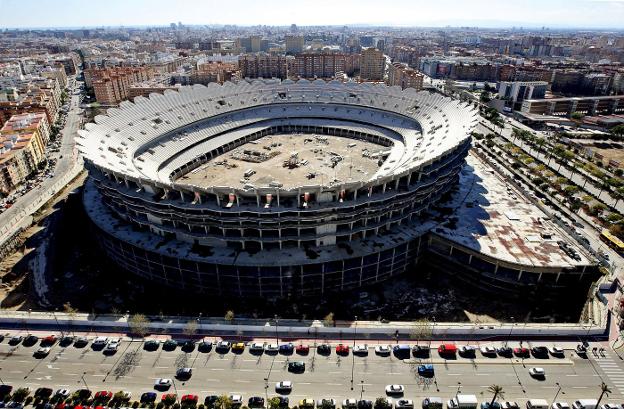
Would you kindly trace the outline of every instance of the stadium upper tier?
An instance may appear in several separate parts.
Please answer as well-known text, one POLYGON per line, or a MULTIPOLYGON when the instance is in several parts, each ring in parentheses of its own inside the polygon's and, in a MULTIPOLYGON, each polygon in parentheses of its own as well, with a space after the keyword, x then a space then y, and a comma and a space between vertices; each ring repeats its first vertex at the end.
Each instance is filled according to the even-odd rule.
MULTIPOLYGON (((168 90, 163 94, 151 94, 149 98, 137 97, 133 102, 123 101, 118 108, 110 108, 106 115, 99 115, 79 133, 78 146, 85 158, 101 170, 143 185, 151 182, 163 188, 197 191, 200 187, 180 182, 178 178, 216 157, 256 138, 286 130, 293 132, 307 129, 321 133, 366 140, 380 145, 384 149, 383 162, 374 174, 369 174, 364 182, 394 179, 435 162, 468 140, 470 131, 477 120, 476 111, 468 104, 434 93, 381 85, 317 81, 258 81, 234 84, 182 87, 179 92, 168 90)), ((329 180, 313 182, 303 179, 300 188, 330 184, 329 180)), ((244 192, 259 186, 225 186, 221 188, 244 192)), ((361 186, 361 178, 357 181, 345 181, 340 185, 345 189, 350 182, 361 186)))

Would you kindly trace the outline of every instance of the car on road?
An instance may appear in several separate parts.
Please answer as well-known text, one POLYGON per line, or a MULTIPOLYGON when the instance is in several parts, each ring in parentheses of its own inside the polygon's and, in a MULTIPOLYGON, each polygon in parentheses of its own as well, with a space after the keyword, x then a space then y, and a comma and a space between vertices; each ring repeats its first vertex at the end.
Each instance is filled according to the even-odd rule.
POLYGON ((567 403, 569 402, 561 401, 556 401, 558 402, 553 402, 551 406, 551 409, 571 409, 571 406, 567 403))
POLYGON ((102 402, 107 402, 112 399, 113 395, 114 394, 110 391, 97 391, 94 396, 94 400, 102 402))
POLYGON ((398 409, 413 409, 414 407, 413 401, 410 399, 397 399, 395 403, 395 408, 398 409))
POLYGON ((385 387, 385 390, 386 394, 390 395, 394 395, 403 394, 404 392, 404 386, 399 384, 390 384, 385 387))
POLYGON ((144 344, 143 349, 147 351, 155 351, 159 349, 160 345, 160 341, 152 339, 147 339, 144 344))
POLYGON ((176 372, 176 378, 182 380, 186 381, 192 377, 192 368, 186 367, 182 367, 184 368, 179 368, 176 372))
POLYGON ((545 371, 543 368, 539 367, 531 367, 528 372, 531 376, 535 378, 539 378, 541 379, 545 378, 545 371))
POLYGON ((307 398, 300 400, 298 404, 299 408, 314 408, 315 403, 313 399, 307 398))
POLYGON ((288 371, 291 372, 297 373, 301 373, 305 372, 305 363, 301 361, 294 361, 288 363, 288 371))
POLYGON ((373 407, 373 402, 370 400, 360 399, 362 400, 358 400, 357 405, 357 409, 372 409, 373 407))
POLYGON ((293 389, 292 388, 293 385, 291 381, 279 381, 281 382, 277 382, 275 386, 275 390, 278 392, 289 392, 293 389))
POLYGON ((292 354, 294 350, 294 345, 291 343, 285 343, 287 344, 283 344, 279 345, 279 352, 282 354, 292 354))
POLYGON ((53 390, 51 388, 45 387, 40 387, 36 389, 34 393, 34 396, 38 398, 49 398, 52 394, 53 390))
POLYGON ((234 394, 233 394, 229 396, 229 397, 232 404, 232 407, 238 407, 242 406, 243 400, 243 399, 242 395, 234 394))
POLYGON ((198 402, 199 398, 198 395, 188 394, 181 396, 180 402, 182 406, 195 406, 198 402))
POLYGON ((491 346, 482 346, 480 349, 482 355, 485 356, 490 357, 494 357, 497 355, 497 351, 495 347, 491 346))
POLYGON ((274 343, 270 343, 265 346, 265 352, 268 353, 277 353, 279 350, 279 345, 274 343))
POLYGON ((157 390, 166 390, 170 388, 172 384, 172 380, 167 378, 160 378, 156 380, 154 384, 154 388, 157 390))
POLYGON ((295 351, 298 354, 303 355, 307 355, 309 352, 309 346, 307 345, 301 344, 296 346, 295 351))
POLYGON ((51 349, 50 347, 40 347, 34 352, 33 356, 36 358, 45 358, 49 353, 51 349))
POLYGON ((550 354, 551 355, 555 357, 564 357, 564 349, 556 346, 554 346, 547 349, 550 354))
POLYGON ((335 409, 336 405, 336 400, 332 398, 321 398, 323 399, 318 399, 316 402, 317 409, 321 408, 326 409, 335 409))
POLYGON ((89 342, 87 338, 83 336, 79 336, 81 337, 77 337, 74 342, 74 347, 78 348, 82 348, 87 346, 89 342))
POLYGON ((528 348, 520 347, 518 347, 513 349, 513 354, 517 357, 526 358, 530 356, 530 352, 528 348))
POLYGON ((255 342, 251 344, 250 343, 249 350, 252 353, 260 353, 264 352, 264 343, 255 342))
POLYGON ((118 339, 113 339, 108 343, 104 349, 103 353, 111 355, 116 353, 118 349, 120 344, 120 340, 118 339))
POLYGON ((376 354, 382 356, 386 356, 390 355, 391 351, 391 349, 389 345, 377 345, 374 350, 376 354))
POLYGON ((248 407, 253 408, 260 408, 264 407, 265 399, 259 396, 253 396, 248 399, 248 407))
POLYGON ((140 398, 140 402, 143 403, 152 403, 156 401, 157 395, 155 392, 143 392, 140 398))
POLYGON ((211 351, 212 347, 212 343, 213 342, 204 340, 200 342, 199 342, 197 347, 199 352, 206 353, 211 351))
POLYGON ((422 364, 424 365, 419 365, 417 368, 417 372, 419 376, 426 377, 433 377, 434 375, 434 366, 431 364, 422 364))
POLYGON ((54 396, 58 398, 59 400, 63 400, 67 399, 70 395, 70 390, 68 389, 61 388, 56 391, 54 396))
POLYGON ((15 335, 9 339, 8 344, 12 346, 15 346, 21 343, 23 339, 24 338, 20 335, 15 335))
POLYGON ((229 351, 231 347, 231 343, 228 341, 222 341, 224 340, 217 342, 216 346, 215 347, 215 351, 219 353, 224 353, 229 352, 229 351))
POLYGON ((353 354, 356 355, 360 356, 364 356, 368 355, 368 345, 366 344, 358 344, 353 347, 353 354))
POLYGON ((232 352, 243 352, 245 348, 245 343, 243 342, 235 342, 237 343, 233 343, 231 347, 232 352))
POLYGON ((326 344, 321 344, 317 346, 317 353, 318 353, 322 355, 330 355, 331 353, 331 349, 330 345, 326 344))
POLYGON ((347 355, 349 352, 349 346, 341 343, 336 346, 336 354, 341 355, 347 355))
POLYGON ((342 409, 357 409, 357 400, 352 398, 348 399, 344 399, 342 402, 342 409))

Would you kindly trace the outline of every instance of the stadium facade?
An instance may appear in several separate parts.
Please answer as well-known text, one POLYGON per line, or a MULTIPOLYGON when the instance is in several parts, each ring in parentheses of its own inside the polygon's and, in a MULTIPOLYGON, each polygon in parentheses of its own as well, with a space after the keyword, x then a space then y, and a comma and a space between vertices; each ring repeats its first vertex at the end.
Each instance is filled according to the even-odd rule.
POLYGON ((429 208, 456 186, 470 146, 470 133, 478 117, 471 105, 434 93, 381 85, 315 81, 259 81, 187 87, 125 102, 94 119, 80 134, 78 144, 91 174, 84 190, 84 205, 107 255, 125 269, 147 279, 178 288, 210 293, 267 296, 315 295, 331 290, 355 288, 376 283, 406 271, 418 261, 424 247, 429 208), (270 176, 250 169, 276 154, 287 159, 282 166, 270 166, 270 176), (334 142, 347 140, 347 155, 332 151, 334 142), (304 160, 297 149, 305 145, 313 156, 304 160), (286 134, 293 148, 274 142, 286 134), (300 177, 299 168, 308 168, 307 177, 300 177), (244 166, 230 166, 243 156, 244 166), (366 167, 374 166, 374 172, 361 171, 366 167))

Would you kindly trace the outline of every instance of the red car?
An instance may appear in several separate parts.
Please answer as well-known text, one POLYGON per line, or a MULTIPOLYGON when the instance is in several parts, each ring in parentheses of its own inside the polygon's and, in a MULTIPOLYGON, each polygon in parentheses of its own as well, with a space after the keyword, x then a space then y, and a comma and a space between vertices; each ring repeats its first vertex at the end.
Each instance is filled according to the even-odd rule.
POLYGON ((442 355, 453 355, 457 353, 457 348, 455 344, 443 344, 438 347, 438 353, 442 355))
POLYGON ((295 349, 297 354, 308 354, 309 352, 309 346, 307 345, 297 345, 295 349))
POLYGON ((41 345, 44 346, 51 346, 55 344, 57 342, 58 338, 54 335, 49 335, 41 340, 41 345))
POLYGON ((184 404, 196 404, 198 401, 198 397, 197 395, 187 394, 188 395, 183 395, 181 398, 181 403, 184 404))
POLYGON ((348 354, 349 352, 349 345, 339 344, 336 347, 336 353, 339 354, 348 354))
POLYGON ((518 356, 519 357, 527 357, 531 354, 530 353, 528 348, 521 347, 523 348, 514 348, 513 351, 514 355, 518 356))
POLYGON ((113 393, 110 391, 99 391, 94 395, 94 399, 96 400, 103 401, 107 401, 111 399, 112 399, 113 393))

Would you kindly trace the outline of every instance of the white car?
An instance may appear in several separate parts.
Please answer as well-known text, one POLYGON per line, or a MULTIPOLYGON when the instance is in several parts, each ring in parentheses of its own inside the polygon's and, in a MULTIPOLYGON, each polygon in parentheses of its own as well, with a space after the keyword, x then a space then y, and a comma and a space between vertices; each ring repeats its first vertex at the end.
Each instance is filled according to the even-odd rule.
POLYGON ((265 352, 277 352, 279 351, 279 347, 278 344, 273 343, 271 344, 267 344, 265 347, 265 352))
POLYGON ((367 355, 368 353, 368 348, 367 344, 362 344, 364 345, 355 345, 353 348, 353 354, 360 355, 367 355))
POLYGON ((539 367, 533 367, 529 369, 529 374, 533 377, 545 377, 545 371, 543 368, 539 367))
POLYGON ((232 344, 228 341, 220 341, 216 343, 215 350, 222 351, 227 351, 230 349, 231 345, 232 344))
POLYGON ((277 383, 276 383, 275 387, 276 391, 291 391, 292 389, 292 382, 290 381, 281 381, 277 383))
POLYGON ((35 351, 34 356, 37 357, 42 358, 46 357, 49 353, 51 348, 49 347, 41 347, 35 351))
POLYGON ((316 401, 316 406, 317 408, 326 407, 335 408, 336 404, 336 403, 335 399, 331 398, 324 398, 316 401))
POLYGON ((379 355, 388 355, 391 353, 391 349, 389 345, 377 345, 375 348, 375 353, 379 355))
POLYGON ((70 395, 70 390, 66 389, 58 389, 55 394, 55 396, 63 399, 67 399, 70 395))
POLYGON ((96 337, 94 341, 92 342, 92 346, 101 346, 101 347, 105 346, 108 342, 108 338, 106 337, 96 337))
POLYGON ((562 348, 554 346, 550 348, 548 348, 549 353, 554 356, 563 356, 564 354, 564 352, 563 348, 562 348))
POLYGON ((353 409, 357 408, 357 400, 352 398, 351 399, 347 399, 343 400, 342 405, 342 409, 353 409))
POLYGON ((172 384, 172 380, 167 378, 160 378, 155 380, 154 387, 157 388, 161 388, 170 387, 172 384))
POLYGON ((475 352, 477 348, 475 346, 469 345, 459 346, 459 353, 466 354, 471 354, 475 352))
POLYGON ((496 355, 496 348, 492 346, 482 346, 480 349, 481 353, 484 355, 496 355))
POLYGON ((242 395, 233 394, 229 396, 229 397, 233 406, 241 406, 243 402, 243 398, 242 395))
POLYGON ((264 350, 264 343, 253 342, 249 347, 249 350, 252 352, 263 352, 264 350))
POLYGON ((118 339, 114 339, 116 340, 111 340, 106 346, 104 352, 107 352, 112 353, 117 351, 120 344, 120 340, 118 339))
POLYGON ((412 409, 414 408, 413 401, 410 399, 398 399, 395 404, 395 408, 398 409, 412 409))
POLYGON ((385 390, 387 394, 400 394, 404 393, 404 386, 402 385, 396 384, 392 384, 386 386, 385 390))
POLYGON ((568 402, 560 401, 556 402, 553 402, 552 406, 551 404, 551 409, 569 409, 571 408, 568 402))

